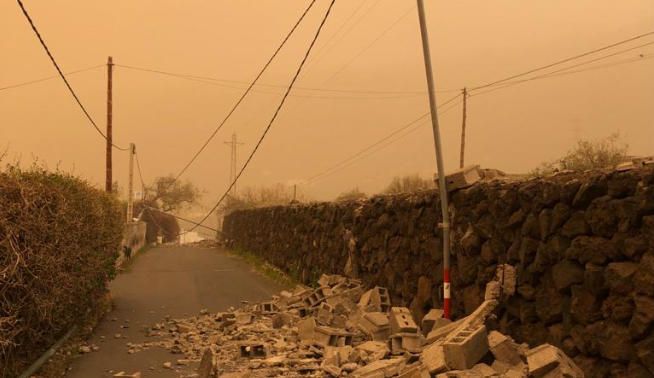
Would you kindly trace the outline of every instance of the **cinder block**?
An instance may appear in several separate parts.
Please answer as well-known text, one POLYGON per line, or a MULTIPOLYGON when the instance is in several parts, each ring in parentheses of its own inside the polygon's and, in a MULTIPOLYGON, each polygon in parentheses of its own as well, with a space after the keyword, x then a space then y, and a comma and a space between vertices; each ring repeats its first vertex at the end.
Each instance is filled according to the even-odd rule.
POLYGON ((421 334, 415 333, 400 333, 394 334, 389 338, 389 346, 392 354, 402 354, 406 352, 413 353, 419 353, 422 351, 422 347, 424 340, 421 334))
POLYGON ((452 369, 459 369, 463 370, 472 368, 488 351, 488 342, 485 324, 480 326, 473 326, 456 331, 449 335, 443 344, 445 355, 446 365, 452 369))
POLYGON ((423 364, 418 362, 406 367, 401 372, 397 378, 432 378, 427 368, 423 364))
POLYGON ((363 332, 369 336, 375 341, 386 341, 390 334, 390 328, 388 316, 386 313, 378 312, 367 312, 369 313, 364 313, 358 323, 358 328, 363 332))
POLYGON ((353 335, 349 333, 342 330, 330 327, 320 326, 316 326, 314 330, 313 339, 313 344, 324 348, 327 347, 339 347, 353 344, 352 343, 353 335))
POLYGON ((324 301, 328 297, 332 295, 330 287, 319 287, 304 298, 303 302, 306 307, 313 308, 317 306, 324 301))
POLYGON ((394 358, 392 359, 375 361, 352 372, 352 377, 365 378, 390 377, 398 375, 405 365, 405 358, 394 358))
POLYGON ((405 333, 418 333, 418 328, 408 308, 404 307, 392 307, 390 312, 389 319, 390 326, 392 334, 405 333))
POLYGON ((372 312, 387 312, 391 309, 390 297, 386 288, 380 287, 376 287, 362 294, 359 302, 359 306, 365 311, 372 312))
POLYGON ((377 341, 367 341, 363 343, 358 345, 354 349, 358 352, 362 352, 369 356, 369 360, 372 361, 382 359, 389 353, 389 350, 386 343, 377 341))
POLYGON ((421 324, 421 329, 425 337, 434 327, 434 325, 438 320, 443 318, 444 311, 441 309, 431 309, 423 318, 421 324))
POLYGON ((257 304, 255 307, 255 311, 261 314, 268 315, 276 314, 280 311, 279 307, 276 303, 272 302, 262 302, 264 303, 257 304))
POLYGON ((299 321, 297 324, 298 332, 298 338, 302 341, 309 341, 313 340, 316 324, 315 318, 309 317, 299 321))
POLYGON ((268 353, 268 349, 266 345, 262 343, 251 343, 247 342, 239 345, 240 357, 245 358, 265 358, 268 353))
MULTIPOLYGON (((446 175, 445 179, 447 191, 453 191, 459 189, 468 187, 481 180, 482 176, 479 169, 479 165, 470 165, 446 175)), ((438 175, 436 175, 435 180, 438 187, 438 175)))
POLYGON ((528 367, 530 376, 537 378, 543 377, 552 378, 556 377, 579 378, 583 378, 583 372, 559 349, 549 344, 543 344, 539 346, 531 349, 526 353, 528 367))
POLYGON ((322 302, 315 311, 317 320, 319 324, 325 325, 329 325, 333 318, 333 313, 334 311, 332 306, 325 302, 322 302))
POLYGON ((496 331, 491 331, 488 335, 488 345, 491 352, 497 361, 505 362, 510 365, 515 365, 523 362, 517 345, 508 337, 496 331))
POLYGON ((423 351, 420 357, 420 360, 427 369, 430 374, 437 374, 449 370, 445 362, 445 357, 443 345, 439 341, 426 346, 423 351))

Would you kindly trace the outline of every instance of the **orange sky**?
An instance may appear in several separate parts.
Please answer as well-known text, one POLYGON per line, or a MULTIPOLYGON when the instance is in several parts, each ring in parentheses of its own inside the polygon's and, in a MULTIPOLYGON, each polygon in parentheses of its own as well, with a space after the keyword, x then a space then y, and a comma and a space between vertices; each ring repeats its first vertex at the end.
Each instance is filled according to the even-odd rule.
MULTIPOLYGON (((386 148, 308 186, 306 180, 426 112, 428 107, 415 0, 338 0, 297 86, 369 91, 409 92, 400 95, 297 91, 291 96, 239 186, 300 182, 300 190, 315 199, 327 199, 356 186, 369 193, 380 191, 395 175, 417 173, 428 176, 436 170, 429 123, 386 148)), ((115 63, 246 82, 252 79, 309 2, 292 0, 153 1, 45 1, 23 1, 65 72, 105 63, 108 55, 113 55, 115 63)), ((634 156, 654 154, 654 59, 639 62, 530 82, 469 99, 467 161, 511 172, 526 172, 543 161, 559 157, 579 138, 600 138, 619 131, 634 156)), ((426 0, 437 88, 448 91, 482 84, 637 35, 654 30, 654 5, 651 0, 447 1, 426 0)), ((114 138, 118 144, 136 143, 146 179, 179 171, 241 94, 243 85, 219 86, 117 67, 114 76, 114 138)), ((35 157, 50 166, 71 170, 102 187, 104 180, 104 145, 71 98, 59 79, 0 91, 0 148, 8 147, 11 157, 28 163, 35 157)), ((202 202, 210 205, 228 185, 230 150, 225 143, 234 131, 244 143, 239 153, 241 162, 257 140, 281 97, 279 89, 263 88, 250 96, 185 176, 207 191, 202 202)), ((14 1, 0 2, 1 52, 0 87, 49 76, 56 73, 14 1)), ((265 83, 287 85, 329 1, 320 0, 261 81, 265 83)), ((101 128, 105 125, 106 68, 100 68, 70 76, 71 83, 101 128)), ((440 117, 447 170, 458 166, 461 113, 459 105, 440 117)), ((126 187, 127 154, 115 152, 115 178, 126 187)), ((654 53, 654 44, 605 60, 602 64, 654 53)), ((623 47, 654 41, 653 35, 623 47)), ((457 92, 438 93, 441 102, 457 92)))

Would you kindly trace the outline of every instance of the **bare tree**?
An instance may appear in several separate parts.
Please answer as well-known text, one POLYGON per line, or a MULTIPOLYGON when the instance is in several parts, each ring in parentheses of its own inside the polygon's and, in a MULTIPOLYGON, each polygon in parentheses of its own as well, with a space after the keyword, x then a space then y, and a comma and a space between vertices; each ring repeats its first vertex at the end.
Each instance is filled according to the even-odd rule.
POLYGON ((537 168, 530 173, 534 176, 540 176, 550 174, 559 170, 569 170, 582 171, 594 169, 612 168, 627 159, 628 144, 622 142, 618 133, 614 133, 606 138, 594 141, 590 140, 579 140, 573 149, 569 150, 563 157, 557 160, 543 163, 537 168))
POLYGON ((360 191, 358 187, 356 187, 351 190, 342 193, 337 196, 336 201, 352 201, 359 200, 367 198, 366 194, 360 191))
POLYGON ((306 197, 299 192, 294 199, 294 191, 293 187, 280 183, 275 185, 266 187, 248 187, 241 189, 237 196, 229 195, 226 199, 224 204, 220 209, 225 215, 237 210, 264 207, 283 205, 287 205, 294 200, 301 202, 306 202, 306 197))
POLYGON ((401 177, 397 176, 393 178, 391 182, 384 191, 385 194, 390 194, 407 193, 419 191, 424 190, 433 189, 435 186, 432 180, 423 178, 416 174, 412 174, 401 177))
POLYGON ((155 207, 167 212, 174 211, 193 204, 199 199, 201 192, 192 182, 176 180, 173 176, 162 176, 155 179, 153 185, 146 187, 146 194, 145 192, 146 202, 151 206, 156 203, 155 207))

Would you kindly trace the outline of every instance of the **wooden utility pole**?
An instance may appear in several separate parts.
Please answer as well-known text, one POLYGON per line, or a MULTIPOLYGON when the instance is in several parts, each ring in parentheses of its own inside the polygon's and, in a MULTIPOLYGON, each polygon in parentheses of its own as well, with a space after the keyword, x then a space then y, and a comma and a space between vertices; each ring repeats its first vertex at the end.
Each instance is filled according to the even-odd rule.
POLYGON ((461 139, 460 160, 460 168, 464 168, 465 145, 466 122, 467 110, 467 89, 465 86, 462 91, 463 101, 462 127, 461 139))
POLYGON ((417 0, 419 20, 424 60, 428 90, 436 158, 438 177, 438 184, 440 195, 440 204, 442 215, 442 222, 438 225, 442 230, 443 252, 443 304, 444 318, 450 319, 451 315, 450 266, 450 230, 447 193, 441 142, 437 110, 437 105, 431 58, 424 6, 423 0, 417 0))
POLYGON ((133 220, 133 203, 134 199, 133 182, 134 166, 135 144, 130 142, 129 151, 129 166, 128 189, 128 193, 127 212, 126 217, 127 223, 131 223, 133 220))
POLYGON ((109 55, 107 65, 107 75, 108 80, 107 87, 107 111, 106 146, 106 181, 105 188, 106 192, 112 192, 113 181, 112 178, 112 107, 112 78, 113 64, 112 57, 109 55))

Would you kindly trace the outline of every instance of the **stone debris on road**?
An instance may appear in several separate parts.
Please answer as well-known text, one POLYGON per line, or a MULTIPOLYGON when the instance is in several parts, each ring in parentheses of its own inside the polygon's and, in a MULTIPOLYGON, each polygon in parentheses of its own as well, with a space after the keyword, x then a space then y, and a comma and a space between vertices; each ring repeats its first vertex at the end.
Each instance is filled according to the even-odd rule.
POLYGON ((179 356, 175 364, 166 361, 165 368, 173 369, 199 363, 198 372, 188 375, 202 378, 219 377, 235 377, 317 376, 377 378, 390 377, 414 378, 431 377, 561 377, 576 378, 583 377, 582 371, 558 348, 547 343, 530 349, 526 344, 518 344, 508 336, 490 328, 498 302, 514 293, 515 285, 512 266, 498 268, 496 280, 488 283, 485 300, 472 314, 455 321, 444 319, 442 309, 431 309, 418 323, 408 308, 392 306, 387 290, 379 286, 365 291, 361 281, 336 275, 322 275, 316 289, 300 285, 291 291, 283 291, 266 302, 251 304, 217 313, 201 312, 199 316, 183 319, 168 319, 149 328, 147 334, 157 340, 138 344, 128 343, 128 353, 134 353, 153 347, 162 347, 179 356))

